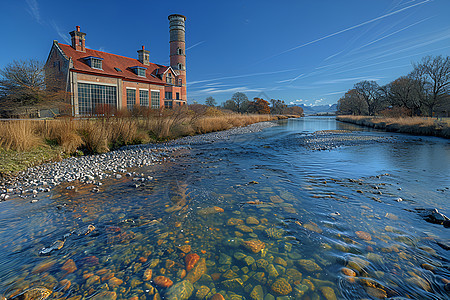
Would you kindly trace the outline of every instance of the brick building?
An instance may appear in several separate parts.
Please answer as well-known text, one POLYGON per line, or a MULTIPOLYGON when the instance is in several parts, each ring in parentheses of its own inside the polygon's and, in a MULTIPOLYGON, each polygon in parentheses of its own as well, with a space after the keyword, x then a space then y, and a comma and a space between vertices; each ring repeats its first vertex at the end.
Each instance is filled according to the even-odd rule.
POLYGON ((137 59, 125 57, 100 51, 85 48, 85 39, 86 33, 81 32, 78 25, 74 31, 70 32, 71 38, 71 45, 61 44, 54 40, 46 65, 46 71, 52 74, 70 94, 70 102, 72 109, 72 115, 77 116, 101 114, 110 111, 125 109, 131 110, 136 106, 147 107, 155 109, 185 105, 187 100, 186 81, 185 26, 186 17, 178 14, 173 14, 169 17, 170 47, 170 66, 151 63, 149 59, 149 51, 143 47, 138 52, 137 59))

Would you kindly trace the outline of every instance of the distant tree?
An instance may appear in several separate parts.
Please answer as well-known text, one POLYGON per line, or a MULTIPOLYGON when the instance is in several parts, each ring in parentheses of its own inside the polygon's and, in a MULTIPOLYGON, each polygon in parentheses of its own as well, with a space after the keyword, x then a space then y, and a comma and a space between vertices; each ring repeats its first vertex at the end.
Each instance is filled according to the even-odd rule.
POLYGON ((223 108, 226 109, 231 110, 237 112, 238 110, 238 108, 236 104, 233 100, 229 99, 230 100, 226 100, 222 105, 223 108))
POLYGON ((265 114, 270 114, 270 111, 269 102, 260 98, 254 98, 254 100, 249 103, 247 111, 250 113, 265 114))
POLYGON ((213 107, 217 105, 217 103, 215 99, 211 96, 210 96, 208 97, 207 97, 205 102, 207 106, 213 107))
POLYGON ((421 82, 409 76, 403 76, 391 82, 388 86, 389 90, 388 94, 389 94, 388 98, 391 105, 394 106, 407 108, 411 113, 411 115, 416 115, 420 114, 421 100, 424 96, 419 93, 422 93, 421 82))
POLYGON ((378 84, 374 81, 362 81, 355 84, 354 88, 360 95, 366 103, 368 112, 369 115, 373 115, 382 108, 380 98, 381 100, 380 93, 380 88, 378 84))
POLYGON ((364 97, 355 89, 353 89, 348 91, 345 95, 338 100, 337 108, 338 114, 353 115, 366 115, 368 112, 368 105, 364 97))
POLYGON ((59 102, 63 102, 67 97, 67 93, 56 85, 57 80, 51 72, 45 72, 43 62, 35 60, 24 60, 20 61, 13 61, 0 70, 0 106, 3 114, 18 114, 35 109, 49 107, 59 102))
POLYGON ((237 92, 232 95, 231 100, 234 101, 237 109, 237 111, 242 113, 247 111, 248 106, 249 102, 248 98, 245 93, 239 92, 237 92))
POLYGON ((284 101, 280 100, 271 99, 270 101, 272 105, 271 109, 271 113, 274 114, 281 114, 285 113, 287 106, 284 101))
POLYGON ((304 112, 302 107, 298 106, 289 106, 291 107, 286 107, 284 110, 284 114, 295 115, 299 116, 303 116, 304 112))
POLYGON ((435 57, 429 56, 424 57, 420 63, 414 64, 414 68, 412 75, 415 79, 421 81, 427 96, 422 99, 423 103, 428 109, 429 116, 433 115, 434 108, 439 105, 443 101, 448 101, 446 96, 450 89, 450 57, 448 56, 444 57, 440 55, 435 57))

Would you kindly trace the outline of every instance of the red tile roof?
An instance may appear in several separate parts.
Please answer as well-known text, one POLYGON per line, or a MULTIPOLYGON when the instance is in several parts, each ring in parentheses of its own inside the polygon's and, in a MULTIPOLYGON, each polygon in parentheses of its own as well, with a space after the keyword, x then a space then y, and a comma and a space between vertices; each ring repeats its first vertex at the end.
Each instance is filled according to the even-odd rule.
POLYGON ((159 68, 158 74, 163 72, 168 68, 165 66, 151 63, 147 66, 143 64, 136 59, 121 56, 91 49, 86 49, 86 52, 77 51, 69 45, 63 44, 59 44, 59 46, 67 57, 71 57, 73 61, 73 69, 82 73, 87 73, 107 76, 118 77, 132 81, 136 81, 157 84, 165 84, 165 82, 159 78, 153 76, 159 68), (102 64, 103 70, 94 69, 89 66, 85 58, 90 57, 91 56, 101 58, 103 59, 102 64), (146 68, 146 77, 141 77, 134 73, 134 72, 131 68, 136 66, 146 68), (119 68, 122 72, 115 70, 115 68, 119 68))

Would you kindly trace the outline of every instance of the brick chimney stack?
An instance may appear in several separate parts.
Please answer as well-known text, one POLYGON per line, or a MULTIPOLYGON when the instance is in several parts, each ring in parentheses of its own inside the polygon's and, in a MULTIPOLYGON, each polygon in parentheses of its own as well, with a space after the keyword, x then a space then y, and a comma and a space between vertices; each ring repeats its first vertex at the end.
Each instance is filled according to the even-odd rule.
POLYGON ((87 34, 80 31, 80 26, 76 26, 76 30, 70 32, 71 37, 71 41, 72 47, 73 48, 78 51, 85 52, 85 35, 87 34))
POLYGON ((138 53, 138 60, 143 64, 148 66, 149 65, 150 65, 149 59, 149 55, 150 51, 146 50, 145 49, 144 45, 142 45, 142 49, 137 51, 138 53))

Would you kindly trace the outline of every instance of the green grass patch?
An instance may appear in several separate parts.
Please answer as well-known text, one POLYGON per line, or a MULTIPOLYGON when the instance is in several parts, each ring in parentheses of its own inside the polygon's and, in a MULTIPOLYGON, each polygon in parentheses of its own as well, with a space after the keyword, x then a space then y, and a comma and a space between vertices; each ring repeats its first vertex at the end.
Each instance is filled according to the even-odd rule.
POLYGON ((0 148, 0 175, 7 176, 27 169, 27 168, 51 161, 61 160, 61 150, 59 147, 39 146, 27 151, 3 150, 5 149, 0 148))

